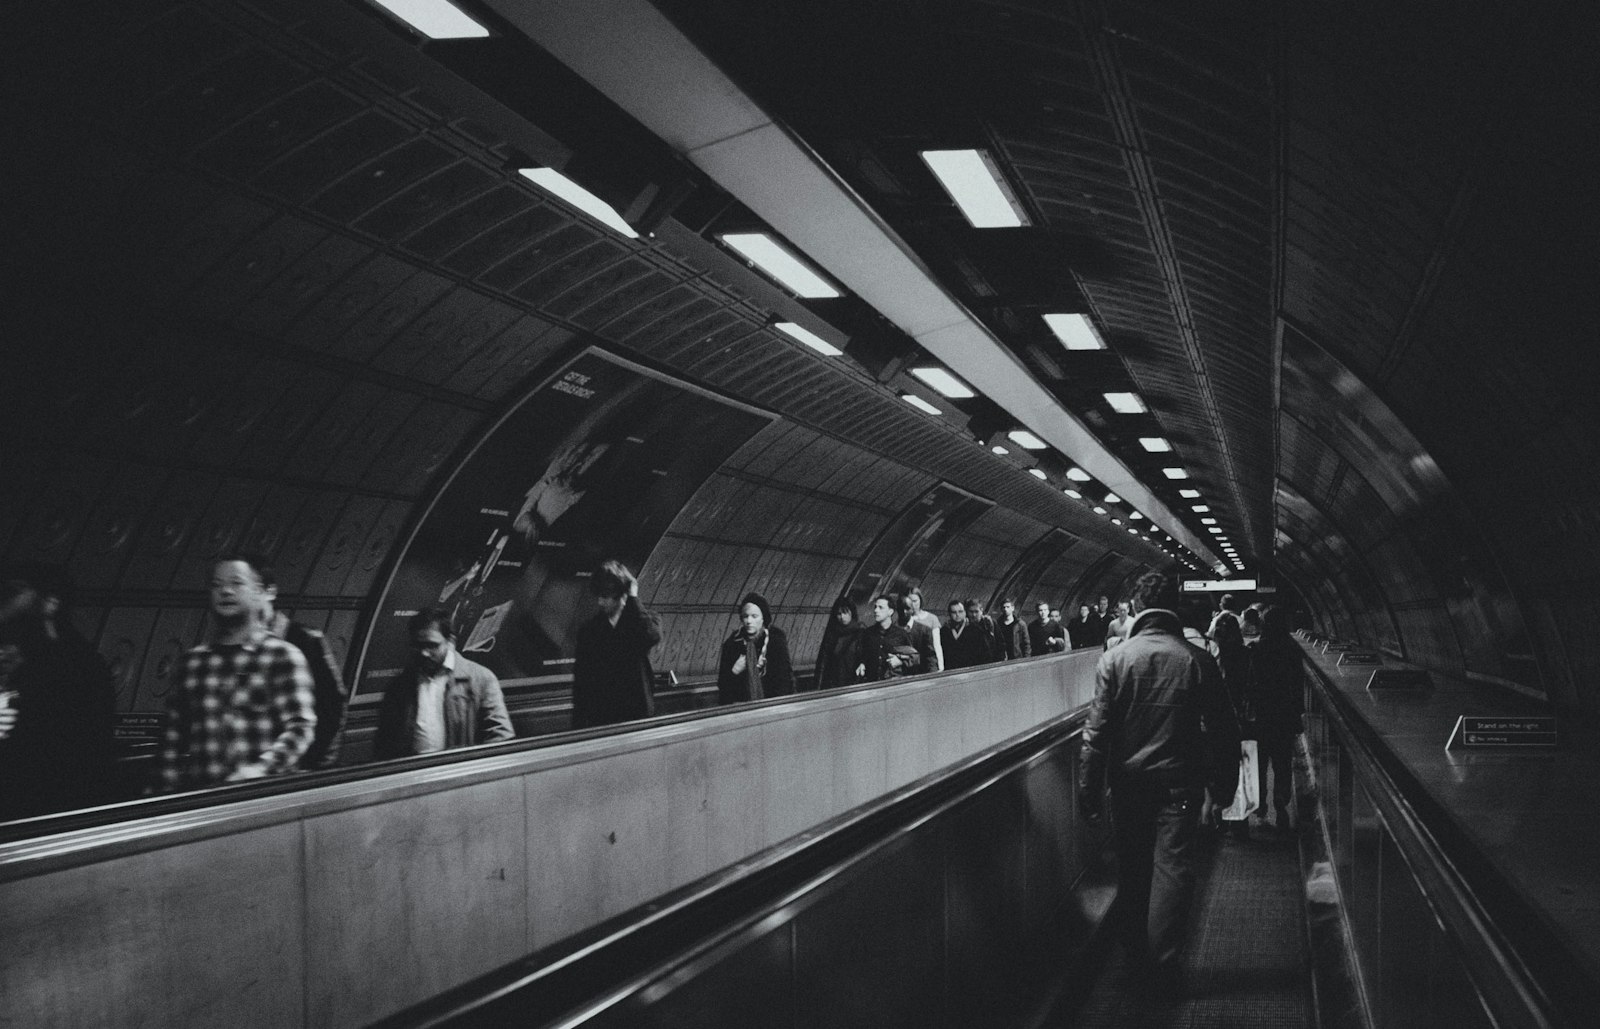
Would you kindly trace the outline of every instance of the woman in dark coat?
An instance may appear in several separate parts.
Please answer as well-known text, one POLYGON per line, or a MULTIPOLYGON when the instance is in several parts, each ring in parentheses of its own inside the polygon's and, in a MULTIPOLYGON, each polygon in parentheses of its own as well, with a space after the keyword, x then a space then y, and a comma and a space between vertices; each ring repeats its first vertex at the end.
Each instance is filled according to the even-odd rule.
POLYGON ((840 596, 833 606, 828 623, 824 631, 815 666, 816 689, 834 688, 852 684, 856 681, 855 670, 860 663, 859 648, 859 625, 857 608, 848 596, 840 596))
POLYGON ((718 692, 720 705, 795 693, 795 683, 785 633, 772 624, 770 605, 763 596, 752 592, 744 597, 739 606, 740 627, 722 646, 719 661, 718 692))

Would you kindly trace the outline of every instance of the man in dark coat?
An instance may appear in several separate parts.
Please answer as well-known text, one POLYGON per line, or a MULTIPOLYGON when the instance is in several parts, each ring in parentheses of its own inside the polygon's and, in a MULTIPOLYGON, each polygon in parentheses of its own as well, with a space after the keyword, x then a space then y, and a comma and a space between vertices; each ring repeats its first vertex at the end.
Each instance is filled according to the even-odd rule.
POLYGON ((1029 646, 1032 654, 1041 655, 1063 651, 1065 647, 1065 632, 1059 621, 1052 618, 1048 603, 1041 601, 1036 606, 1036 620, 1028 625, 1029 646))
POLYGON ((607 561, 595 572, 590 582, 596 595, 597 613, 578 631, 573 686, 573 728, 591 728, 653 716, 653 673, 648 654, 662 639, 659 619, 638 602, 638 582, 621 562, 607 561))
POLYGON ((1097 664, 1096 691, 1083 732, 1078 806, 1085 820, 1097 820, 1109 785, 1118 865, 1117 920, 1134 963, 1145 969, 1156 989, 1169 993, 1178 991, 1186 918, 1199 860, 1198 826, 1203 797, 1209 784, 1217 796, 1232 797, 1237 784, 1240 731, 1215 661, 1206 652, 1186 642, 1178 614, 1178 578, 1151 571, 1139 580, 1132 603, 1136 613, 1125 642, 1105 652, 1097 664))
POLYGON ((1017 614, 1015 603, 1012 599, 1007 598, 1002 601, 1002 617, 996 621, 995 632, 997 643, 998 657, 1005 660, 1011 660, 1030 656, 1031 649, 1027 626, 1017 614))
POLYGON ((948 620, 941 630, 941 642, 947 670, 972 667, 990 662, 989 641, 981 626, 968 619, 965 605, 959 600, 952 600, 948 606, 948 620))
POLYGON ((918 671, 919 655, 907 631, 895 622, 896 597, 881 595, 874 599, 871 609, 873 621, 862 631, 860 648, 861 662, 857 669, 858 680, 865 682, 877 681, 902 675, 914 674, 918 671))
POLYGON ((317 721, 312 742, 297 767, 308 771, 332 767, 336 762, 347 711, 349 692, 345 686, 340 668, 323 633, 293 620, 276 608, 277 590, 274 571, 263 559, 252 559, 264 585, 263 623, 271 634, 295 646, 304 656, 312 679, 317 721))
POLYGON ((1092 628, 1090 622, 1092 609, 1087 605, 1081 605, 1077 615, 1067 622, 1066 629, 1071 649, 1083 648, 1091 645, 1092 628))

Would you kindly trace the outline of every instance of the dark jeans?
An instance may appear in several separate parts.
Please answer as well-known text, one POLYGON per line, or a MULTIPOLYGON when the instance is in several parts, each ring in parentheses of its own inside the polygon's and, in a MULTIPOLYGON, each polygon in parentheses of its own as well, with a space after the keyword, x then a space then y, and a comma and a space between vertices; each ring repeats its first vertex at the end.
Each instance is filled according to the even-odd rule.
POLYGON ((1268 765, 1273 767, 1273 805, 1280 812, 1287 812, 1292 798, 1293 768, 1295 734, 1262 731, 1258 736, 1258 755, 1259 795, 1263 819, 1267 803, 1268 765))
POLYGON ((1188 912, 1195 885, 1198 850, 1197 828, 1204 791, 1199 788, 1172 789, 1127 782, 1112 785, 1111 799, 1118 864, 1117 920, 1133 960, 1175 974, 1182 952, 1188 912))

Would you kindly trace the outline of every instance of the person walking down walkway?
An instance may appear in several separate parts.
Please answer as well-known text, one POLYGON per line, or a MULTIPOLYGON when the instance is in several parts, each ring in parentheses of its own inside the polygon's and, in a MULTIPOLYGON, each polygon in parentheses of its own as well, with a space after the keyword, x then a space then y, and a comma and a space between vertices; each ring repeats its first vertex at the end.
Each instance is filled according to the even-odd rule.
POLYGON ((861 628, 856 607, 848 596, 842 595, 834 603, 827 626, 824 630, 815 665, 815 688, 828 689, 856 683, 855 670, 859 663, 859 635, 861 628))
POLYGON ((616 561, 605 561, 590 578, 597 611, 579 630, 576 641, 573 693, 573 728, 603 727, 654 715, 653 674, 649 654, 663 640, 659 619, 639 602, 639 583, 627 567, 616 561))
POLYGON ((738 611, 741 626, 722 644, 719 660, 718 695, 720 705, 792 694, 796 691, 786 634, 772 622, 771 606, 761 594, 750 592, 742 599, 738 611))
POLYGON ((906 629, 895 623, 896 597, 880 594, 872 603, 872 622, 862 631, 860 639, 860 662, 856 670, 857 681, 868 682, 917 673, 920 657, 906 629))
POLYGON ((1238 775, 1239 731, 1215 662, 1207 653, 1183 641, 1177 578, 1152 571, 1139 579, 1132 601, 1134 616, 1127 641, 1103 653, 1096 668, 1096 691, 1082 735, 1078 805, 1084 819, 1098 820, 1109 787, 1118 870, 1115 920, 1130 956, 1161 992, 1179 993, 1186 919, 1197 873, 1199 811, 1208 784, 1221 796, 1232 796, 1238 775))
POLYGON ((1268 768, 1272 769, 1272 801, 1275 812, 1275 828, 1286 832, 1291 826, 1289 807, 1293 795, 1292 767, 1296 738, 1301 731, 1304 711, 1304 654, 1292 638, 1287 610, 1271 606, 1261 616, 1261 637, 1249 648, 1251 659, 1251 702, 1258 745, 1259 794, 1263 810, 1267 802, 1268 768))

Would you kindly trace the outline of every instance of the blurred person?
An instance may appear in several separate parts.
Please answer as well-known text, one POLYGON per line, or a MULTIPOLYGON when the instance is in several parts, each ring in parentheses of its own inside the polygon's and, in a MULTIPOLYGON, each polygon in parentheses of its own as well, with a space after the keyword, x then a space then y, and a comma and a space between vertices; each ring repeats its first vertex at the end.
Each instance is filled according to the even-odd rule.
POLYGON ((1026 626, 1017 615, 1015 601, 1008 597, 1002 600, 1001 617, 995 622, 995 631, 998 659, 1009 660, 1030 656, 1030 642, 1026 626))
POLYGON ((1262 612, 1259 605, 1254 604, 1244 610, 1240 618, 1242 634, 1246 644, 1254 644, 1259 638, 1261 634, 1262 612))
MULTIPOLYGON (((1244 738, 1256 739, 1252 722, 1251 685, 1251 656, 1245 644, 1238 621, 1228 618, 1216 619, 1215 634, 1208 644, 1207 650, 1217 662, 1227 696, 1244 738)), ((1249 825, 1248 820, 1228 821, 1226 828, 1237 836, 1248 837, 1249 825)), ((1210 796, 1207 815, 1211 815, 1210 807, 1227 808, 1233 800, 1231 796, 1210 796)), ((1208 822, 1217 820, 1208 816, 1208 822)))
POLYGON ((922 672, 938 670, 937 657, 939 646, 937 629, 929 629, 927 625, 917 620, 918 606, 911 601, 908 595, 900 598, 898 605, 899 623, 906 631, 919 655, 918 671, 922 672))
POLYGON ((1103 646, 1108 628, 1112 615, 1109 605, 1109 598, 1105 596, 1100 596, 1097 606, 1091 608, 1086 625, 1088 630, 1088 646, 1103 646))
POLYGON ((1028 626, 1029 644, 1031 652, 1035 655, 1059 652, 1065 649, 1065 633, 1058 620, 1052 619, 1050 607, 1047 602, 1039 602, 1036 606, 1036 620, 1028 626))
POLYGON ((860 662, 855 670, 858 681, 869 682, 916 673, 919 655, 906 630, 895 622, 896 599, 891 595, 878 595, 871 604, 872 622, 862 630, 860 638, 860 662))
POLYGON ((509 740, 515 736, 497 677, 486 668, 464 657, 455 649, 456 631, 449 611, 439 606, 421 611, 410 619, 407 626, 414 655, 406 670, 386 688, 379 704, 374 756, 386 759, 509 740))
POLYGON ((722 645, 719 658, 718 697, 720 705, 793 694, 796 690, 786 634, 773 623, 770 605, 762 595, 751 591, 741 600, 738 610, 740 626, 722 645))
POLYGON ((227 555, 213 563, 209 605, 213 623, 209 641, 189 650, 167 699, 168 717, 160 774, 167 789, 184 789, 284 773, 295 769, 314 739, 317 719, 313 679, 301 650, 268 632, 262 618, 268 586, 248 555, 227 555))
POLYGON ((1224 618, 1232 619, 1236 624, 1240 624, 1239 605, 1233 594, 1225 593, 1220 596, 1218 603, 1218 608, 1206 632, 1208 638, 1215 639, 1217 623, 1224 618))
POLYGON ((253 556, 248 557, 263 585, 262 621, 268 632, 300 649, 312 678, 317 722, 312 743, 299 763, 298 768, 310 770, 332 767, 336 762, 341 736, 345 722, 348 696, 340 668, 323 633, 292 620, 283 612, 276 609, 277 593, 274 570, 265 559, 253 556))
POLYGON ((1262 614, 1260 639, 1250 648, 1252 706, 1259 751, 1259 794, 1263 808, 1267 802, 1268 766, 1272 768, 1275 826, 1281 833, 1291 828, 1289 804, 1292 797, 1292 768, 1296 737, 1301 731, 1304 712, 1304 654, 1292 638, 1289 613, 1281 607, 1271 606, 1262 614))
POLYGON ((940 637, 941 622, 934 613, 924 610, 924 600, 919 587, 914 587, 906 594, 912 604, 915 614, 913 620, 929 629, 932 637, 934 649, 934 663, 923 670, 930 671, 944 670, 945 666, 940 637))
POLYGON ((653 675, 649 654, 663 640, 659 619, 638 600, 638 581, 628 568, 617 561, 605 561, 589 578, 597 609, 576 635, 573 692, 573 728, 590 728, 650 717, 654 714, 653 675))
POLYGON ((1103 653, 1096 668, 1096 691, 1081 738, 1078 808, 1085 820, 1098 821, 1109 787, 1119 883, 1113 916, 1134 966, 1164 995, 1181 991, 1181 966, 1187 917, 1199 861, 1198 826, 1201 802, 1208 787, 1218 795, 1232 796, 1238 774, 1239 732, 1215 662, 1209 654, 1184 642, 1178 614, 1178 577, 1152 571, 1139 578, 1132 600, 1134 619, 1127 641, 1103 653))
POLYGON ((116 800, 114 743, 115 689, 112 675, 104 660, 72 623, 70 608, 72 588, 63 568, 44 564, 17 564, 0 573, 0 821, 34 816, 116 800))
POLYGON ((1103 642, 1103 646, 1108 648, 1122 642, 1126 637, 1132 622, 1132 616, 1131 605, 1126 601, 1119 601, 1115 609, 1114 617, 1107 624, 1103 642))
POLYGON ((982 604, 974 598, 968 598, 964 603, 968 623, 978 631, 983 647, 983 659, 980 663, 989 663, 1000 659, 994 619, 986 614, 982 604))
POLYGON ((1090 621, 1092 610, 1089 605, 1081 605, 1078 610, 1078 614, 1068 621, 1066 629, 1071 650, 1091 646, 1093 631, 1090 621))
POLYGON ((974 621, 968 619, 967 609, 961 600, 952 600, 948 606, 948 618, 946 624, 941 628, 942 646, 949 670, 971 667, 987 663, 990 659, 988 642, 981 629, 974 621))
POLYGON ((829 689, 856 683, 855 669, 860 662, 859 650, 861 625, 858 620, 856 605, 847 596, 840 596, 834 603, 819 647, 814 676, 817 689, 829 689))

